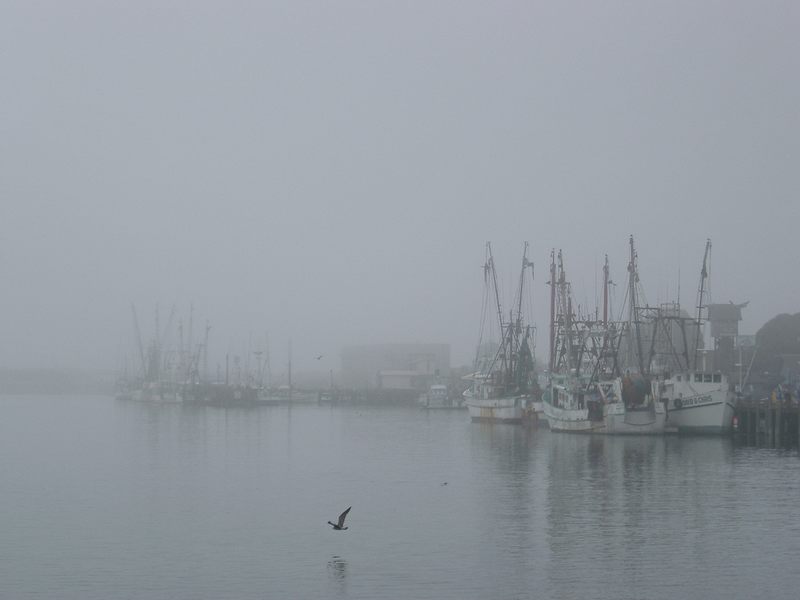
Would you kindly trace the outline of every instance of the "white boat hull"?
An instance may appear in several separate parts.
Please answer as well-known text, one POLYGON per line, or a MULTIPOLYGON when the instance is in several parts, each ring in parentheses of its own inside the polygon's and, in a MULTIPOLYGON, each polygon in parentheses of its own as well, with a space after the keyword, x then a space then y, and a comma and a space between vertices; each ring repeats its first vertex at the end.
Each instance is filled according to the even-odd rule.
POLYGON ((719 434, 731 431, 734 408, 733 402, 724 401, 696 406, 677 408, 671 408, 668 413, 670 426, 677 428, 679 433, 706 433, 719 434))
POLYGON ((568 409, 556 407, 545 401, 543 408, 544 416, 551 431, 568 432, 590 433, 595 429, 604 427, 603 421, 593 422, 588 418, 588 409, 568 409))
POLYGON ((544 414, 550 429, 557 432, 588 433, 619 435, 661 434, 665 432, 666 412, 663 407, 655 406, 648 409, 627 410, 622 402, 605 405, 603 419, 594 421, 589 418, 589 412, 587 408, 577 409, 569 409, 556 407, 548 403, 544 403, 544 414))
POLYGON ((678 399, 671 399, 668 403, 668 421, 670 426, 676 428, 679 433, 705 433, 718 434, 725 433, 731 430, 734 409, 734 405, 726 392, 719 391, 718 393, 704 394, 693 397, 678 399))
POLYGON ((132 400, 141 402, 164 403, 179 403, 183 401, 183 397, 179 392, 175 391, 143 390, 137 390, 132 393, 131 398, 132 400))
POLYGON ((509 422, 509 423, 518 422, 522 420, 524 414, 523 399, 515 397, 504 397, 506 398, 484 399, 478 399, 474 398, 467 400, 466 404, 472 421, 509 422))
POLYGON ((667 405, 667 425, 680 433, 695 434, 723 434, 731 431, 734 411, 734 404, 732 395, 728 390, 727 380, 712 383, 688 382, 684 375, 681 380, 670 379, 660 382, 660 395, 667 405))
POLYGON ((663 405, 655 405, 645 408, 630 410, 621 403, 614 403, 604 406, 604 413, 605 433, 617 435, 630 434, 665 434, 666 411, 663 405))

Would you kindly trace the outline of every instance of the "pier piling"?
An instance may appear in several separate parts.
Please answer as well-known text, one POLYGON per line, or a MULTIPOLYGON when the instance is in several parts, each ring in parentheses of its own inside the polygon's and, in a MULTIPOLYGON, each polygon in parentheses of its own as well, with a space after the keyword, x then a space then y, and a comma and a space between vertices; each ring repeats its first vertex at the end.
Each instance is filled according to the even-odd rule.
POLYGON ((794 398, 765 398, 757 400, 741 400, 737 403, 735 414, 739 427, 736 433, 738 439, 744 444, 770 448, 781 448, 798 447, 800 438, 800 407, 794 398))

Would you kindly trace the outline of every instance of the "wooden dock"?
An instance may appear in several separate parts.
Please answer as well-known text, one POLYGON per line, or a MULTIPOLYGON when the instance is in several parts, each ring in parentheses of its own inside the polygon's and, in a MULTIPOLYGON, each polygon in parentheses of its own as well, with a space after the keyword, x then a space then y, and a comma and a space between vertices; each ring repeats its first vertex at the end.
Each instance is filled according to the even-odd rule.
POLYGON ((740 400, 736 405, 734 420, 734 435, 743 444, 769 448, 788 448, 797 447, 800 439, 800 406, 796 399, 786 398, 765 398, 758 400, 740 400))

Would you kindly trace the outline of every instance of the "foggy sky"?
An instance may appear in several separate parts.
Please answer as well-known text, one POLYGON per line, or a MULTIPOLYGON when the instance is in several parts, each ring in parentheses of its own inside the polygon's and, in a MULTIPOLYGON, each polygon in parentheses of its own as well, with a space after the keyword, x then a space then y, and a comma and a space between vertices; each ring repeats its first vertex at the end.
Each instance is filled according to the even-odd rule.
POLYGON ((283 353, 291 336, 297 368, 337 368, 342 345, 371 342, 450 342, 454 365, 470 362, 478 331, 485 241, 491 241, 508 297, 526 239, 536 266, 535 296, 540 357, 547 354, 547 265, 551 248, 563 248, 579 302, 593 304, 604 253, 610 256, 613 279, 624 281, 628 234, 636 236, 642 281, 650 302, 676 299, 680 272, 681 301, 692 307, 706 237, 712 239, 711 298, 719 302, 751 300, 740 329, 751 334, 776 313, 800 311, 800 280, 797 276, 800 166, 800 9, 795 2, 392 2, 71 2, 16 0, 0 3, 0 282, 0 366, 72 366, 113 368, 132 337, 130 302, 136 303, 146 335, 158 302, 164 320, 171 304, 212 323, 211 351, 231 352, 269 331, 274 357, 283 353))

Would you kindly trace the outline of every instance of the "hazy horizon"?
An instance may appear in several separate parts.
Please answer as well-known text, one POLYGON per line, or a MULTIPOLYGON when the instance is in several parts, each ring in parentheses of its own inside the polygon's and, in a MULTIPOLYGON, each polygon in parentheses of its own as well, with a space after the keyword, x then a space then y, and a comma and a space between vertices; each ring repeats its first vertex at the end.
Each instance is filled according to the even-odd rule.
POLYGON ((136 304, 144 338, 152 334, 155 306, 159 305, 162 327, 174 304, 187 325, 189 306, 194 305, 195 340, 208 320, 212 353, 238 352, 268 333, 273 362, 286 355, 290 338, 296 369, 337 369, 342 346, 367 343, 406 342, 449 343, 452 365, 468 364, 478 339, 484 247, 491 240, 506 295, 510 297, 525 240, 535 263, 534 300, 540 358, 547 353, 548 269, 550 249, 563 249, 568 274, 581 305, 595 304, 604 254, 610 257, 613 280, 625 279, 628 235, 635 235, 642 282, 650 304, 679 298, 691 314, 705 241, 712 239, 711 296, 714 302, 748 302, 739 331, 751 334, 776 314, 800 312, 800 282, 789 274, 797 256, 800 143, 800 6, 792 2, 664 3, 368 2, 175 3, 10 2, 0 12, 0 66, 4 75, 4 100, 0 114, 0 279, 0 367, 115 367, 134 342, 130 303, 136 304))

